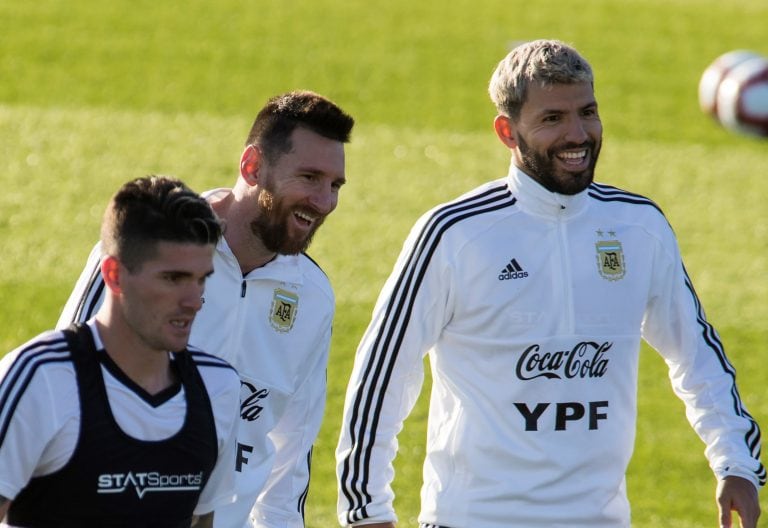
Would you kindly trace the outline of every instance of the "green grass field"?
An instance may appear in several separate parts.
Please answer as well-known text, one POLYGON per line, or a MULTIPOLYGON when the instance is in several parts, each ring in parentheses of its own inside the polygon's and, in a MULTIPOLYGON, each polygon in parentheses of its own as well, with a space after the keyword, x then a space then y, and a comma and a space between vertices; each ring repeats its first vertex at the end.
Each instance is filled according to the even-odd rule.
MULTIPOLYGON (((354 353, 377 294, 414 219, 430 206, 507 172, 508 154, 492 133, 493 109, 486 95, 487 81, 495 65, 515 42, 542 37, 563 39, 575 45, 593 64, 605 136, 597 180, 653 197, 678 232, 686 264, 711 321, 717 326, 739 375, 740 392, 754 417, 768 428, 768 215, 763 203, 768 193, 768 142, 727 133, 699 111, 695 93, 701 72, 717 55, 737 48, 767 53, 768 4, 763 0, 587 0, 582 2, 499 0, 388 1, 379 3, 325 0, 109 1, 6 0, 0 3, 0 263, 0 351, 7 351, 43 330, 52 327, 97 235, 100 217, 109 195, 127 179, 150 173, 174 174, 197 190, 232 185, 242 145, 253 116, 269 95, 295 88, 308 88, 329 95, 358 120, 348 152, 347 180, 338 209, 319 234, 310 252, 323 266, 335 285, 338 305, 331 361, 326 419, 317 445, 307 516, 309 528, 335 527, 334 451, 345 387, 354 353)), ((637 445, 627 479, 635 528, 715 526, 714 481, 703 456, 703 445, 687 424, 682 404, 671 393, 663 362, 651 349, 642 349, 637 445)), ((416 526, 427 399, 422 398, 402 433, 395 486, 401 526, 416 526)))

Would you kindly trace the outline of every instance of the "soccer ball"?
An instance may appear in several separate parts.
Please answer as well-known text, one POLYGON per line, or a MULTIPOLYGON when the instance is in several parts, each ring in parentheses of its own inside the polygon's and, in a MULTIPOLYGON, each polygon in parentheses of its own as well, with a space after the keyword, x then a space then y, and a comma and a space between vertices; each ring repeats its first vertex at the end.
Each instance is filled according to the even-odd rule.
POLYGON ((700 110, 717 120, 717 94, 722 80, 731 70, 740 64, 750 59, 760 57, 760 55, 755 52, 747 50, 736 50, 724 54, 720 56, 707 67, 700 80, 698 92, 699 98, 700 110))
POLYGON ((735 132, 762 137, 768 137, 768 58, 756 57, 740 63, 727 73, 721 82, 717 93, 716 106, 717 118, 724 127, 735 132))

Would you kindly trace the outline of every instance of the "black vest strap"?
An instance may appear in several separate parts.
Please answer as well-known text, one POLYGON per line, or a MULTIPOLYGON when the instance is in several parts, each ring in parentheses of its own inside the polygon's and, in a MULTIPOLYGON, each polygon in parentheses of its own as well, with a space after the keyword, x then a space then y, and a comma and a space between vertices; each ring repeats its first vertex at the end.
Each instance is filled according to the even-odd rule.
POLYGON ((77 379, 81 413, 79 438, 71 459, 59 470, 51 474, 33 478, 12 502, 8 514, 8 521, 13 525, 35 528, 112 528, 171 528, 189 526, 194 508, 218 457, 217 438, 210 400, 200 375, 188 351, 173 355, 186 397, 186 415, 182 428, 169 438, 161 441, 143 441, 127 435, 114 419, 104 383, 100 361, 90 329, 86 325, 78 324, 65 330, 77 379))

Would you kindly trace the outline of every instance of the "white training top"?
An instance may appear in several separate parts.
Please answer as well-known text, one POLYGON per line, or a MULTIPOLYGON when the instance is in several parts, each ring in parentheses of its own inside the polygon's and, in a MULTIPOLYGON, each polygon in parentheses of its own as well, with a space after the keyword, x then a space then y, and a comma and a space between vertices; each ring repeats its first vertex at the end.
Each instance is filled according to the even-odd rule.
MULTIPOLYGON (((304 506, 308 489, 312 446, 321 426, 326 396, 326 371, 335 301, 329 280, 317 264, 304 254, 280 256, 244 276, 232 251, 222 237, 214 255, 214 274, 207 279, 204 304, 193 325, 190 344, 223 358, 237 369, 241 378, 241 413, 236 460, 238 500, 233 504, 216 510, 214 524, 216 528, 303 528, 304 506)), ((103 286, 99 271, 100 249, 96 245, 57 325, 60 329, 91 316, 102 302, 103 286)), ((216 202, 232 191, 218 189, 204 194, 210 202, 216 202)))
POLYGON ((413 228, 375 306, 373 318, 359 346, 347 394, 336 462, 340 485, 338 511, 340 524, 395 520, 391 485, 398 434, 419 393, 423 379, 422 356, 429 354, 433 383, 430 403, 420 522, 457 528, 628 527, 631 519, 624 478, 635 440, 638 353, 642 337, 666 359, 674 392, 684 401, 689 421, 706 445, 706 455, 717 478, 735 474, 762 486, 767 473, 759 461, 760 433, 735 388, 735 371, 727 359, 717 333, 708 322, 682 263, 675 236, 658 206, 645 198, 597 183, 575 196, 554 195, 512 166, 508 177, 486 184, 452 202, 432 209, 413 228))
MULTIPOLYGON (((62 331, 48 331, 0 358, 0 475, 0 495, 12 500, 31 478, 49 474, 61 468, 68 462, 77 444, 80 424, 80 401, 74 367, 68 356, 61 355, 69 347, 62 331), (21 354, 26 354, 25 366, 20 370, 14 366, 21 354)), ((232 461, 235 455, 239 383, 235 370, 221 360, 190 347, 189 351, 203 380, 210 399, 214 418, 219 452, 216 465, 198 501, 195 514, 207 513, 234 500, 234 484, 232 461)), ((183 425, 186 414, 186 399, 182 385, 174 395, 157 401, 148 401, 148 394, 138 394, 134 386, 126 383, 127 376, 121 373, 116 376, 102 363, 101 369, 111 410, 118 425, 129 436, 142 440, 163 440, 176 434, 183 425)), ((92 319, 87 325, 92 331, 97 351, 106 354, 95 324, 92 319)))

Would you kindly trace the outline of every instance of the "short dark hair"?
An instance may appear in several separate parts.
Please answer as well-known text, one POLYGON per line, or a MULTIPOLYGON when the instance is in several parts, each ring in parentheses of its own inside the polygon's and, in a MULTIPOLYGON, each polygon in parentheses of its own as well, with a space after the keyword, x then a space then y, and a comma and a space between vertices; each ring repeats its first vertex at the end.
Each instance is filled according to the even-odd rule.
POLYGON ((252 126, 245 144, 246 147, 252 145, 258 146, 269 163, 273 163, 281 156, 291 150, 292 146, 290 136, 297 127, 303 127, 326 138, 344 143, 349 142, 351 131, 354 125, 354 119, 328 99, 312 91, 297 90, 270 98, 258 114, 252 126))
POLYGON ((209 204, 180 180, 162 176, 151 175, 125 183, 112 198, 105 212, 101 228, 102 253, 116 257, 130 272, 137 271, 145 261, 154 257, 157 243, 161 241, 216 245, 222 234, 222 226, 209 204))

